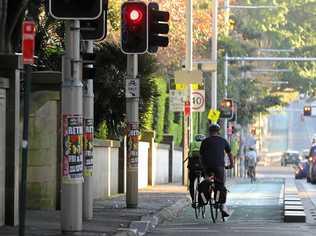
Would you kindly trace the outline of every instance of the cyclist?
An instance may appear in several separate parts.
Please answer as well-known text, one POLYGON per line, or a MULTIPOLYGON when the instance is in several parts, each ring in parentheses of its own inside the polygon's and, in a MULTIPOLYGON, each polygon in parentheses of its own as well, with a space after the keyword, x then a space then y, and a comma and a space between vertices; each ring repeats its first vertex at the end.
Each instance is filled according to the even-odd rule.
POLYGON ((202 173, 203 169, 200 156, 200 152, 201 141, 206 138, 205 137, 204 135, 199 134, 195 136, 195 140, 192 142, 191 142, 189 150, 189 157, 188 166, 187 166, 189 170, 189 189, 192 201, 192 207, 195 207, 194 199, 194 181, 197 176, 198 172, 202 173))
MULTIPOLYGON (((226 139, 222 138, 219 134, 220 126, 217 124, 211 124, 209 127, 209 137, 203 140, 201 145, 200 152, 205 175, 210 176, 211 173, 214 173, 215 180, 217 183, 220 190, 226 190, 225 185, 225 151, 228 156, 231 163, 228 168, 233 168, 234 164, 233 157, 231 153, 231 148, 229 144, 226 139)), ((223 217, 228 217, 229 215, 228 209, 224 203, 227 200, 225 199, 222 205, 222 211, 223 217)))
POLYGON ((247 174, 250 178, 252 173, 255 180, 255 175, 256 171, 255 171, 257 160, 257 154, 255 148, 256 147, 251 146, 246 153, 247 165, 248 169, 247 170, 247 174))

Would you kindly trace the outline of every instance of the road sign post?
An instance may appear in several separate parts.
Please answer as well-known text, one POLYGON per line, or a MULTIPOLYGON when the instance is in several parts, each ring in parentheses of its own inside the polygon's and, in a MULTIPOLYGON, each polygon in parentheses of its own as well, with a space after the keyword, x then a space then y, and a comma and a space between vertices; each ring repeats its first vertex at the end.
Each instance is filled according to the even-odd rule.
POLYGON ((22 49, 23 63, 25 66, 24 89, 24 101, 23 124, 22 151, 22 158, 21 177, 20 198, 19 202, 20 206, 19 219, 20 222, 19 227, 19 236, 24 236, 25 230, 26 201, 27 197, 26 191, 27 177, 27 170, 28 150, 29 144, 28 140, 29 130, 29 110, 30 104, 31 82, 32 66, 30 65, 34 63, 34 56, 35 34, 35 22, 31 20, 23 21, 22 31, 23 29, 22 42, 22 49))

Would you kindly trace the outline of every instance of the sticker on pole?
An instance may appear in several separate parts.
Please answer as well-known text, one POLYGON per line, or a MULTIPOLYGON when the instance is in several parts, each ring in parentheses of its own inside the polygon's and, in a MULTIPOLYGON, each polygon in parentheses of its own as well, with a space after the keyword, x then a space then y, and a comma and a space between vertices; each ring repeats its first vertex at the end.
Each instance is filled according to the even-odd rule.
POLYGON ((80 115, 64 115, 63 118, 63 182, 77 182, 82 181, 83 167, 83 117, 80 115))
POLYGON ((192 108, 192 112, 204 112, 205 110, 205 91, 203 90, 195 90, 193 91, 192 92, 191 100, 192 108))
POLYGON ((83 149, 84 159, 84 176, 92 176, 93 166, 93 148, 94 130, 93 119, 84 119, 84 145, 83 149))
POLYGON ((217 123, 220 117, 220 111, 215 109, 210 109, 209 113, 208 114, 208 118, 213 124, 217 123))
POLYGON ((126 98, 138 98, 140 93, 139 90, 139 79, 126 79, 126 98))
POLYGON ((139 129, 139 125, 136 123, 130 123, 128 124, 127 137, 127 164, 128 168, 138 168, 138 148, 140 132, 139 129))
POLYGON ((35 22, 33 21, 24 21, 23 23, 22 30, 23 34, 22 35, 22 52, 23 64, 34 64, 34 58, 35 38, 35 22))

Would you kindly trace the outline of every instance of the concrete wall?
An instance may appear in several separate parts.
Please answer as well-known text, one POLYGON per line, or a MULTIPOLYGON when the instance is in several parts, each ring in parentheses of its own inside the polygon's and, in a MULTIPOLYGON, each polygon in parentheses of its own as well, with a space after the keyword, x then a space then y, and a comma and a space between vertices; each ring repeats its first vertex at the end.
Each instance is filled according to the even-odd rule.
POLYGON ((156 160, 154 160, 156 164, 156 169, 155 184, 164 184, 168 183, 168 179, 169 159, 169 145, 163 144, 156 144, 156 156, 154 159, 156 160))
POLYGON ((5 209, 5 130, 6 104, 6 91, 5 89, 0 87, 0 225, 1 227, 4 223, 5 209))
POLYGON ((149 143, 145 142, 139 142, 139 146, 138 150, 139 154, 138 173, 138 188, 142 188, 147 187, 148 183, 148 159, 149 143))
POLYGON ((57 116, 59 108, 59 95, 55 92, 49 92, 38 92, 33 94, 32 103, 32 110, 30 114, 29 127, 29 138, 30 142, 28 163, 27 192, 28 196, 27 207, 33 209, 54 209, 56 206, 56 198, 58 171, 58 165, 57 154, 59 149, 57 145, 58 133, 57 134, 59 120, 57 116))
POLYGON ((107 140, 95 140, 94 153, 94 166, 92 179, 93 183, 93 199, 99 199, 108 197, 112 194, 118 194, 118 160, 119 142, 115 141, 107 140))
POLYGON ((172 182, 175 183, 182 183, 182 169, 183 163, 182 158, 182 147, 180 151, 180 149, 175 148, 174 153, 173 151, 172 169, 172 182))

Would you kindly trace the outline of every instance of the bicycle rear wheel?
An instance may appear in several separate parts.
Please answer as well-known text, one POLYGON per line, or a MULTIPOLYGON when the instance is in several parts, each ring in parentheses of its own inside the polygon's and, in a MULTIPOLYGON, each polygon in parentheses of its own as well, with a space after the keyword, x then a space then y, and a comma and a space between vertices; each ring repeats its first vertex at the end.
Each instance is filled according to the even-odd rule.
POLYGON ((214 224, 215 223, 216 223, 218 215, 219 209, 219 205, 216 201, 215 198, 216 200, 216 195, 214 190, 212 188, 211 192, 211 196, 209 202, 210 208, 211 218, 214 224))

